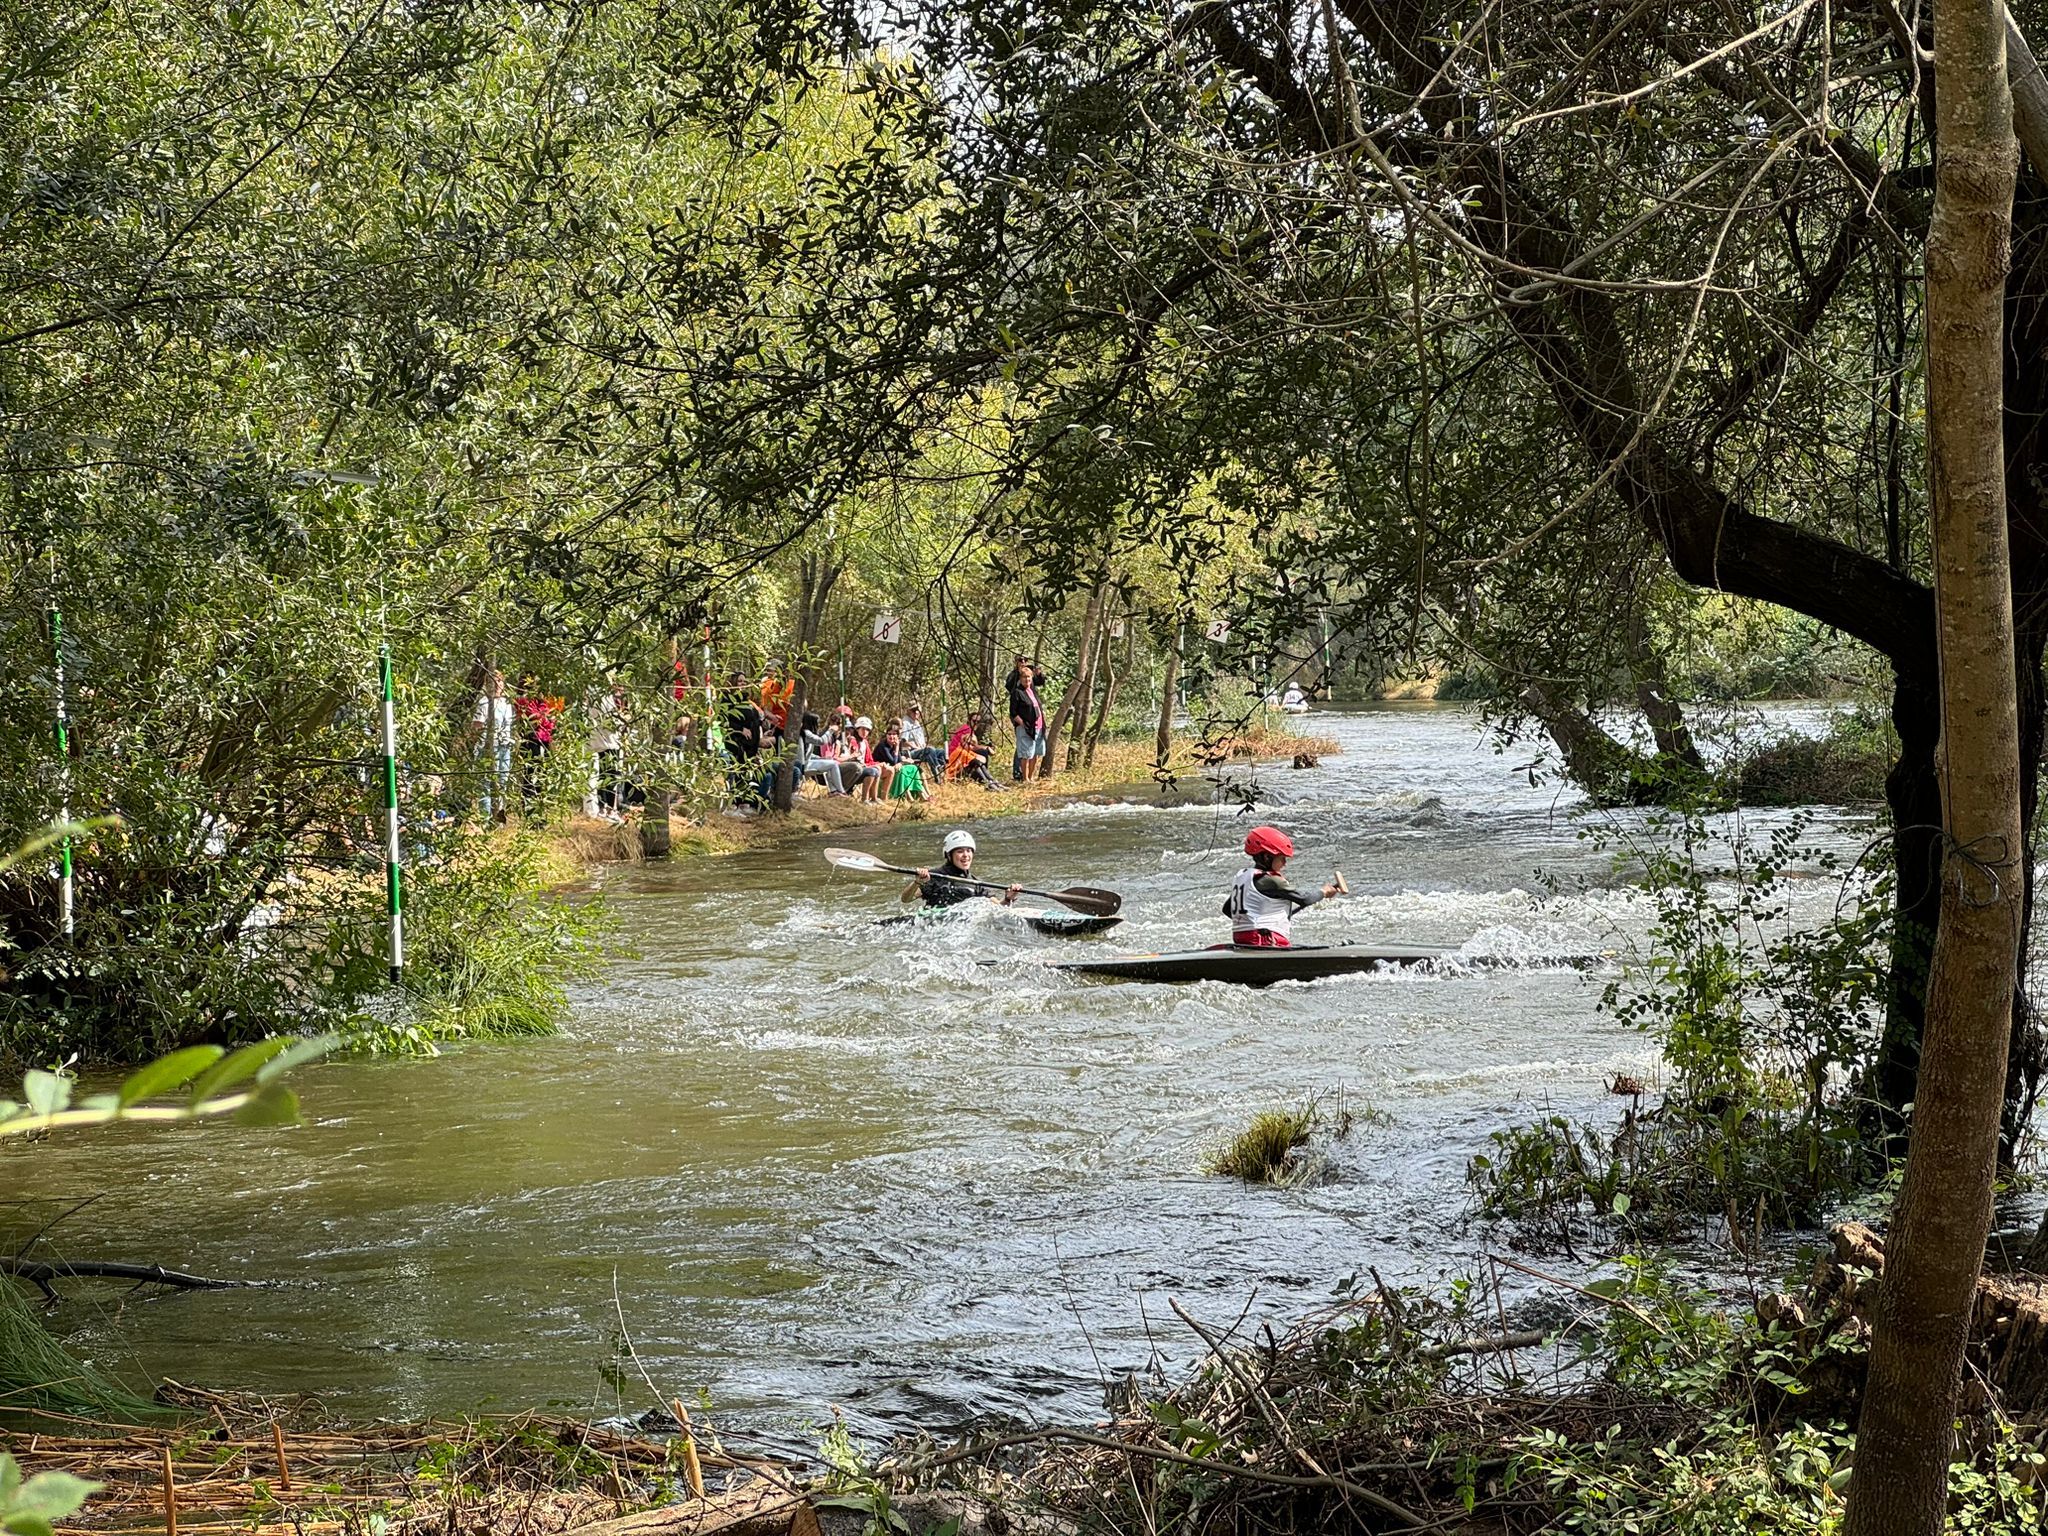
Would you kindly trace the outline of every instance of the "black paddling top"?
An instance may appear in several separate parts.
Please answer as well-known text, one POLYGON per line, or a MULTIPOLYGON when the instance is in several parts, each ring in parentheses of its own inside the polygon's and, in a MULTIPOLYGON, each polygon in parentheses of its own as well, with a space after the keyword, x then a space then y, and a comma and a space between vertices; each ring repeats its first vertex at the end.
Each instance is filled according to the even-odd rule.
POLYGON ((927 905, 937 907, 950 907, 988 894, 981 884, 945 872, 943 868, 933 869, 931 878, 921 884, 921 894, 927 905))

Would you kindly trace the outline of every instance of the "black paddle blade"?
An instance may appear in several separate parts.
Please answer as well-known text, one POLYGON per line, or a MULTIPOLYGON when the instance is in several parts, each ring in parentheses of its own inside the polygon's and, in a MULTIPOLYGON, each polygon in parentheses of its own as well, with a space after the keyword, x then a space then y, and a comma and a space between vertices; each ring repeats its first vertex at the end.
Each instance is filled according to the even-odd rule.
POLYGON ((1049 893, 1052 898, 1073 910, 1099 916, 1110 916, 1119 913, 1123 903, 1120 894, 1103 888, 1080 886, 1049 893))

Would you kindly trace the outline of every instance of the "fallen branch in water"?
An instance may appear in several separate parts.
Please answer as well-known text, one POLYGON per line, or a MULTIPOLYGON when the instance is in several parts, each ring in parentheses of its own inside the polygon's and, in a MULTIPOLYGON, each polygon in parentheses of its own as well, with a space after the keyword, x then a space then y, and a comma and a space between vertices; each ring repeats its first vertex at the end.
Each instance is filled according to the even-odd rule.
POLYGON ((129 1280, 139 1284, 155 1284, 182 1290, 218 1290, 261 1287, 267 1282, 210 1278, 167 1269, 162 1266, 104 1261, 41 1261, 0 1257, 0 1273, 35 1284, 50 1301, 60 1299, 52 1283, 55 1279, 100 1278, 129 1280))

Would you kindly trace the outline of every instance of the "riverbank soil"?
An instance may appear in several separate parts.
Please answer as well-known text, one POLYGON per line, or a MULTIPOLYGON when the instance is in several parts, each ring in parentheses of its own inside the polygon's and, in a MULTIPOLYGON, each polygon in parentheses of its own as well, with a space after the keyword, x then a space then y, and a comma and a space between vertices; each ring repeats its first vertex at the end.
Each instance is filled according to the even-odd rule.
POLYGON ((27 1475, 61 1470, 102 1486, 59 1531, 241 1533, 247 1536, 423 1536, 427 1532, 485 1536, 783 1536, 821 1531, 802 1487, 804 1472, 772 1460, 735 1454, 712 1437, 680 1436, 671 1417, 647 1435, 541 1414, 402 1424, 334 1425, 319 1422, 312 1404, 166 1386, 158 1395, 179 1417, 163 1427, 110 1435, 86 1425, 0 1435, 27 1475))
MULTIPOLYGON (((956 1536, 1435 1530, 1454 1533, 1824 1531, 1839 1517, 1884 1245, 1867 1226, 1840 1226, 1801 1295, 1763 1294, 1742 1317, 1648 1275, 1594 1288, 1558 1281, 1555 1303, 1534 1327, 1467 1293, 1445 1300, 1378 1287, 1303 1320, 1283 1336, 1219 1330, 1172 1306, 1208 1354, 1206 1364, 1161 1397, 1114 1393, 1112 1417, 1086 1426, 1001 1430, 944 1445, 919 1437, 868 1466, 838 1454, 829 1470, 734 1453, 707 1430, 658 1411, 626 1430, 542 1415, 343 1428, 308 1422, 309 1405, 167 1387, 159 1395, 184 1416, 177 1425, 107 1437, 49 1432, 0 1435, 28 1474, 61 1469, 104 1486, 64 1531, 170 1530, 256 1536, 856 1536, 873 1531, 956 1536)), ((1955 1484, 1953 1530, 2041 1531, 2048 1431, 2048 1277, 2005 1272, 1979 1283, 1955 1484)))
MULTIPOLYGON (((1006 818, 1092 799, 1160 803, 1209 798, 1211 787, 1201 774, 1230 763, 1267 762, 1283 773, 1297 759, 1315 760, 1339 753, 1338 744, 1330 738, 1277 728, 1252 728, 1205 749, 1192 738, 1177 739, 1164 781, 1155 772, 1154 749, 1149 741, 1102 742, 1092 764, 1021 784, 1009 779, 1007 758, 992 762, 1002 788, 993 792, 977 784, 954 782, 937 786, 929 799, 864 802, 853 796, 833 796, 814 781, 806 786, 791 814, 720 812, 691 816, 679 808, 669 816, 673 854, 723 854, 783 844, 809 836, 904 821, 975 822, 1006 818)), ((552 835, 565 855, 585 865, 639 861, 643 856, 637 811, 620 824, 578 815, 552 835)))

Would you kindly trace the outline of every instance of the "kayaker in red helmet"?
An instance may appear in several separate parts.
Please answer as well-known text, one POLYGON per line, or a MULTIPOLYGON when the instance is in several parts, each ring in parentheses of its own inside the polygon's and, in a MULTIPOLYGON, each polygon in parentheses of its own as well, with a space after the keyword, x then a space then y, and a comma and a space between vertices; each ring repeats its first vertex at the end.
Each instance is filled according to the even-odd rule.
POLYGON ((1253 947, 1291 947, 1290 924, 1293 913, 1346 890, 1339 877, 1310 893, 1292 886, 1284 877, 1285 866, 1295 851, 1292 840, 1273 826, 1253 827, 1245 839, 1244 852, 1253 859, 1253 867, 1237 873, 1222 911, 1232 921, 1234 945, 1253 947))

